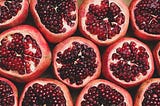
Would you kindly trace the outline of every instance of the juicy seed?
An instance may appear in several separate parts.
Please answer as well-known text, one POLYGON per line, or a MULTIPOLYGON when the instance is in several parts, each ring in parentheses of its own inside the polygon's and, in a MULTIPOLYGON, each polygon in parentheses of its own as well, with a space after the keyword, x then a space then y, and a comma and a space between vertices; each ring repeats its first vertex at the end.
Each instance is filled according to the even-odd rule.
POLYGON ((160 104, 160 83, 152 83, 145 92, 144 95, 144 100, 143 98, 142 106, 159 106, 160 104))
POLYGON ((110 4, 108 0, 102 0, 101 2, 101 6, 92 4, 90 4, 89 9, 87 14, 87 18, 85 23, 87 27, 86 26, 87 32, 88 30, 91 34, 96 35, 98 39, 104 41, 108 39, 110 39, 115 36, 115 35, 120 33, 122 23, 123 25, 125 21, 125 17, 118 5, 112 2, 110 4))
POLYGON ((66 22, 68 26, 72 27, 75 23, 76 17, 76 13, 74 13, 76 9, 76 6, 74 0, 38 0, 38 2, 36 6, 36 9, 40 18, 42 23, 44 24, 47 29, 54 33, 62 33, 66 32, 66 27, 64 26, 64 22, 66 22))
POLYGON ((126 103, 124 102, 124 98, 122 94, 121 94, 117 91, 109 86, 101 83, 101 85, 100 83, 97 87, 95 86, 94 86, 90 88, 89 89, 87 93, 85 94, 83 98, 85 99, 81 102, 81 106, 126 106, 126 103))
POLYGON ((92 76, 95 72, 97 67, 96 60, 96 54, 93 49, 84 44, 81 44, 77 42, 73 42, 72 45, 73 45, 72 47, 65 50, 64 51, 63 53, 61 52, 58 53, 57 56, 58 57, 56 61, 57 61, 58 64, 62 64, 62 65, 58 70, 59 73, 61 78, 64 79, 69 79, 71 84, 76 83, 78 85, 83 83, 83 79, 84 79, 89 76, 92 76))
POLYGON ((136 18, 136 23, 139 28, 139 29, 143 30, 148 33, 153 34, 160 34, 160 1, 158 0, 142 0, 136 5, 136 9, 134 10, 135 20, 136 18))
POLYGON ((17 15, 20 10, 21 10, 22 6, 21 4, 22 0, 4 0, 4 5, 0 5, 0 23, 3 23, 15 16, 17 15))
POLYGON ((15 101, 12 88, 5 82, 0 80, 0 106, 14 106, 15 101))
POLYGON ((64 96, 63 92, 60 87, 54 84, 49 83, 44 85, 43 85, 36 83, 34 84, 28 88, 28 89, 25 94, 22 104, 24 106, 66 106, 66 100, 64 96))
POLYGON ((35 40, 29 35, 27 35, 25 36, 19 33, 15 33, 10 35, 9 35, 2 39, 0 43, 0 68, 1 68, 7 71, 16 71, 20 74, 31 73, 39 63, 42 56, 41 50, 40 49, 35 40))
POLYGON ((116 49, 116 53, 113 53, 112 58, 113 62, 110 64, 110 68, 113 73, 113 74, 115 77, 121 79, 119 80, 123 80, 127 82, 133 81, 137 80, 135 78, 139 76, 141 72, 142 75, 146 75, 147 74, 147 70, 151 69, 150 68, 148 60, 149 56, 145 48, 141 46, 137 47, 136 43, 132 41, 130 43, 126 42, 125 41, 122 47, 116 49), (115 61, 117 62, 114 62, 115 61))

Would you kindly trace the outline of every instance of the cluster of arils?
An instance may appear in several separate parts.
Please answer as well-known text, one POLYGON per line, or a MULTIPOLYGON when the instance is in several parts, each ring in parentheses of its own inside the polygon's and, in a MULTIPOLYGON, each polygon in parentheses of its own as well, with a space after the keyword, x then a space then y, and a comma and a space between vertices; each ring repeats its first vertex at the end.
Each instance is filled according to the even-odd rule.
POLYGON ((160 106, 160 78, 157 77, 160 73, 160 0, 130 0, 130 6, 126 5, 123 0, 41 0, 0 0, 0 82, 0 106, 84 106, 160 106), (52 69, 53 75, 48 75, 51 73, 47 73, 47 77, 42 73, 51 71, 52 69), (18 89, 15 85, 24 85, 21 93, 22 87, 18 89), (130 37, 124 37, 128 34, 131 34, 130 37), (79 93, 75 97, 74 92, 79 93), (71 94, 71 90, 75 91, 71 94), (128 26, 130 22, 131 27, 128 26), (20 97, 17 96, 19 92, 20 97), (13 84, 10 80, 14 81, 13 84), (150 41, 151 43, 145 42, 150 41))

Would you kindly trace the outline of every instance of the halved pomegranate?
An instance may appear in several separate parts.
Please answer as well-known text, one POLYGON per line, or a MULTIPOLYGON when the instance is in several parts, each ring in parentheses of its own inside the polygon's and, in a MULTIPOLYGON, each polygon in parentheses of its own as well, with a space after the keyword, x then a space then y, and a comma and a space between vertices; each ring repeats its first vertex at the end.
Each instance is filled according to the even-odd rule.
POLYGON ((30 9, 33 16, 35 22, 40 31, 41 31, 49 42, 56 43, 61 41, 65 39, 70 36, 76 31, 78 22, 78 4, 77 0, 31 0, 30 3, 30 9))
POLYGON ((82 90, 77 98, 75 106, 132 106, 133 102, 132 104, 132 98, 128 91, 113 83, 103 79, 96 79, 98 80, 94 80, 87 84, 82 90))
POLYGON ((160 106, 160 98, 159 100, 160 96, 160 78, 152 78, 148 80, 143 83, 138 90, 136 94, 134 102, 134 106, 160 106))
POLYGON ((132 27, 136 36, 144 40, 160 40, 160 1, 158 0, 132 0, 129 7, 130 13, 130 18, 132 27))
POLYGON ((47 69, 50 64, 51 60, 51 53, 47 43, 39 31, 35 28, 31 26, 27 25, 21 25, 7 30, 0 34, 0 75, 4 76, 13 80, 20 82, 27 82, 32 80, 37 77, 43 72, 47 69))
POLYGON ((98 78, 101 72, 101 65, 100 54, 99 50, 96 45, 92 42, 84 38, 80 37, 71 37, 61 42, 55 46, 52 53, 53 55, 53 61, 52 65, 54 69, 54 72, 56 76, 59 80, 63 82, 67 85, 74 88, 79 88, 84 86, 90 81, 94 79, 98 78))
POLYGON ((118 40, 120 38, 124 36, 125 36, 126 33, 128 28, 129 20, 129 12, 128 8, 122 0, 83 0, 83 1, 79 9, 79 28, 82 34, 89 39, 90 39, 97 44, 102 46, 106 46, 111 44, 118 40))
POLYGON ((155 46, 153 50, 153 54, 154 58, 157 71, 160 76, 160 42, 158 42, 156 46, 155 46))
POLYGON ((13 84, 15 83, 13 83, 7 79, 0 77, 0 106, 18 106, 18 92, 16 86, 13 84))
POLYGON ((104 76, 108 79, 116 83, 117 84, 126 88, 136 86, 148 79, 153 75, 154 69, 154 63, 152 54, 149 47, 147 45, 140 41, 134 38, 128 37, 121 39, 107 48, 103 56, 102 61, 102 71, 104 76))
POLYGON ((20 24, 24 22, 28 14, 28 10, 29 6, 28 0, 0 0, 0 29, 3 29, 15 26, 20 24))
POLYGON ((25 86, 20 98, 19 105, 20 106, 73 106, 73 104, 71 96, 69 91, 67 87, 62 83, 56 80, 47 78, 40 78, 35 80, 34 80, 30 82, 25 86))

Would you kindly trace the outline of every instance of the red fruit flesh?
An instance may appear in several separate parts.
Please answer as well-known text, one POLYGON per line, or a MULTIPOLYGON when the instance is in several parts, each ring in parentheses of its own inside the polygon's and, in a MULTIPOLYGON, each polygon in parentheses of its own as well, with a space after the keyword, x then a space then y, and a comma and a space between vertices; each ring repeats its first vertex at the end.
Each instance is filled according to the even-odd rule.
POLYGON ((0 96, 1 94, 0 99, 0 106, 17 106, 18 104, 18 92, 16 87, 12 82, 7 79, 0 77, 0 96))
POLYGON ((20 24, 24 22, 28 14, 28 9, 29 5, 28 0, 1 0, 0 3, 0 29, 3 29, 15 26, 20 24))
POLYGON ((156 68, 159 75, 160 75, 160 42, 158 42, 156 46, 155 46, 153 50, 153 54, 155 61, 156 68))
POLYGON ((20 98, 19 105, 20 106, 73 106, 72 99, 69 91, 67 87, 62 83, 58 81, 53 79, 41 78, 30 82, 25 86, 20 98))
POLYGON ((138 90, 135 97, 134 106, 159 106, 160 104, 160 99, 159 101, 160 95, 160 78, 152 78, 148 80, 143 83, 138 90))
POLYGON ((90 41, 84 38, 80 37, 71 37, 69 38, 58 44, 57 44, 52 53, 53 53, 53 61, 52 65, 54 69, 54 72, 56 76, 59 80, 63 82, 69 86, 75 88, 79 88, 84 86, 90 81, 99 77, 101 71, 101 67, 100 54, 98 49, 96 45, 90 41))
POLYGON ((160 38, 160 1, 158 0, 132 0, 132 2, 131 2, 129 7, 130 13, 130 18, 132 27, 136 36, 142 39, 147 40, 159 40, 160 38))
POLYGON ((49 48, 48 45, 39 31, 35 28, 31 26, 27 25, 21 25, 7 30, 0 34, 0 75, 4 76, 13 80, 20 82, 27 82, 32 80, 37 77, 47 69, 50 64, 51 60, 51 53, 49 48))
POLYGON ((77 29, 78 17, 78 5, 77 0, 31 0, 30 5, 30 9, 33 16, 35 22, 40 31, 41 31, 49 42, 56 43, 61 41, 72 35, 76 30, 77 29))
POLYGON ((102 71, 104 76, 108 79, 116 83, 121 86, 125 87, 126 88, 136 86, 152 76, 154 71, 154 63, 152 54, 149 47, 145 44, 138 40, 134 38, 129 38, 123 38, 118 41, 112 45, 107 48, 103 56, 102 63, 102 71))
POLYGON ((89 83, 83 88, 78 97, 76 101, 76 102, 75 106, 132 106, 132 100, 131 96, 128 92, 128 91, 113 83, 103 79, 96 79, 98 80, 94 80, 89 83))
POLYGON ((122 0, 98 0, 100 1, 94 0, 84 0, 79 9, 79 28, 81 32, 83 35, 97 44, 102 46, 106 46, 111 44, 118 40, 120 38, 124 36, 125 36, 126 33, 128 28, 129 20, 129 12, 128 8, 122 0))

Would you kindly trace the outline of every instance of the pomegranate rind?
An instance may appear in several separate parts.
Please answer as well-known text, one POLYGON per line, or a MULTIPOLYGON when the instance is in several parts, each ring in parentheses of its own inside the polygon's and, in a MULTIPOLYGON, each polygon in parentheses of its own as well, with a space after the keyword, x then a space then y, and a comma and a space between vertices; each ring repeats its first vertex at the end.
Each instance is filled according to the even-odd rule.
POLYGON ((23 23, 26 19, 28 15, 29 5, 29 4, 28 0, 23 0, 21 4, 22 6, 21 10, 19 10, 19 11, 16 16, 15 16, 10 19, 5 21, 6 22, 0 23, 0 29, 3 29, 10 28, 23 23))
POLYGON ((140 30, 136 23, 134 12, 136 5, 142 0, 132 0, 129 6, 130 18, 131 25, 135 35, 137 35, 135 36, 143 40, 153 41, 160 40, 160 34, 150 34, 144 31, 145 30, 140 30))
POLYGON ((87 84, 82 90, 78 96, 76 102, 75 106, 81 106, 81 103, 83 99, 83 97, 88 91, 88 89, 94 86, 98 86, 99 84, 103 83, 109 86, 117 91, 122 94, 125 100, 123 101, 126 102, 126 106, 133 106, 133 103, 132 98, 128 91, 125 89, 111 82, 104 79, 97 79, 95 80, 94 80, 87 84))
POLYGON ((147 45, 140 41, 135 38, 127 37, 125 37, 119 40, 115 43, 109 46, 105 51, 102 57, 102 72, 104 77, 109 80, 125 88, 130 88, 136 86, 140 84, 146 80, 152 77, 152 76, 154 72, 154 62, 152 53, 150 49, 147 45), (131 41, 135 42, 138 46, 143 46, 146 50, 149 56, 148 60, 150 67, 149 71, 148 69, 147 72, 147 73, 144 77, 141 73, 138 78, 137 77, 135 81, 126 82, 123 80, 121 80, 117 78, 113 75, 111 70, 110 69, 110 64, 112 61, 112 54, 116 52, 116 50, 118 47, 122 47, 123 43, 126 42, 130 43, 131 41))
POLYGON ((120 8, 122 11, 122 12, 125 16, 125 21, 121 26, 121 30, 119 34, 113 35, 115 36, 110 39, 108 39, 104 41, 98 39, 97 36, 98 35, 94 35, 87 31, 85 24, 86 16, 86 15, 88 11, 89 5, 93 3, 94 4, 96 4, 97 0, 83 0, 83 1, 79 8, 79 14, 78 27, 81 33, 87 38, 91 40, 95 43, 100 46, 107 46, 112 44, 118 40, 119 39, 123 37, 127 33, 129 22, 129 11, 127 5, 121 0, 109 0, 109 2, 113 2, 117 4, 120 8))
POLYGON ((18 92, 17 88, 14 83, 7 79, 2 77, 0 77, 0 81, 3 81, 7 83, 12 89, 14 97, 14 105, 12 106, 18 106, 18 92))
POLYGON ((153 50, 153 54, 155 62, 156 68, 159 76, 160 74, 160 58, 159 54, 160 48, 160 42, 158 42, 156 46, 155 46, 153 50))
POLYGON ((40 19, 38 14, 35 8, 36 4, 37 4, 37 0, 30 0, 30 10, 33 17, 36 25, 41 32, 47 40, 48 41, 51 43, 57 43, 64 40, 65 39, 71 36, 73 35, 71 34, 74 34, 77 29, 78 21, 78 4, 77 0, 74 0, 75 4, 76 4, 76 8, 75 12, 76 14, 76 18, 74 26, 71 26, 73 27, 69 30, 66 31, 68 32, 63 33, 59 33, 57 34, 50 31, 45 27, 46 26, 42 24, 41 19, 40 19))
POLYGON ((159 83, 160 82, 160 78, 152 78, 150 79, 149 79, 141 84, 137 91, 136 95, 135 96, 134 102, 134 106, 142 106, 142 102, 144 98, 144 94, 145 92, 152 83, 159 83))
POLYGON ((25 95, 25 94, 29 87, 36 83, 42 84, 43 85, 49 83, 54 84, 60 87, 63 92, 64 96, 66 100, 66 106, 73 106, 72 98, 69 90, 66 85, 57 80, 49 78, 39 78, 37 79, 32 81, 26 84, 20 97, 19 104, 19 106, 22 106, 23 99, 25 95))
POLYGON ((0 41, 5 37, 11 34, 15 33, 19 33, 29 35, 34 39, 35 39, 40 48, 41 52, 42 52, 42 56, 39 63, 36 67, 34 71, 28 74, 23 74, 25 75, 18 74, 18 72, 14 71, 7 71, 1 68, 0 69, 0 75, 8 78, 17 82, 28 82, 40 76, 49 66, 51 62, 51 52, 47 43, 40 32, 35 28, 33 26, 27 25, 20 25, 9 29, 5 31, 0 34, 0 41))
POLYGON ((89 82, 92 80, 93 80, 99 77, 101 72, 101 59, 99 50, 97 46, 91 41, 85 38, 79 37, 70 37, 65 40, 56 45, 52 52, 53 57, 52 61, 53 71, 57 78, 58 79, 64 83, 68 86, 73 88, 77 88, 75 89, 83 87, 89 82), (85 79, 83 80, 83 84, 78 85, 74 84, 76 83, 70 84, 70 81, 67 79, 63 80, 59 75, 59 73, 57 69, 59 66, 57 62, 56 61, 57 57, 57 53, 60 52, 62 52, 69 47, 71 47, 73 41, 74 43, 75 41, 80 43, 83 44, 84 44, 94 49, 94 51, 96 54, 96 61, 97 67, 95 72, 91 77, 89 76, 85 79))

